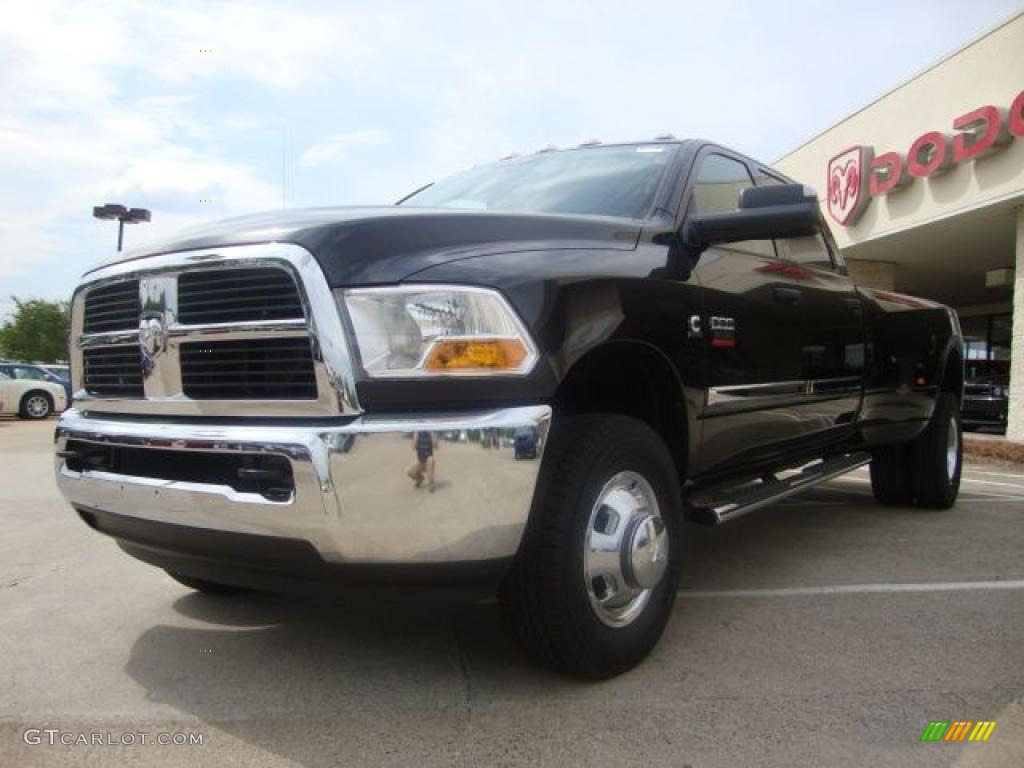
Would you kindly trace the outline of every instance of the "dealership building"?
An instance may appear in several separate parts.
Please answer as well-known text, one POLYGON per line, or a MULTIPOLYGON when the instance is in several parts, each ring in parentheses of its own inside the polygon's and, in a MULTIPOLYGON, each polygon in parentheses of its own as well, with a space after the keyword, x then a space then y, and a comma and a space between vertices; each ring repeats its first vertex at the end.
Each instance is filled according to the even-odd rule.
POLYGON ((933 299, 954 307, 959 315, 969 359, 1010 360, 1010 409, 1007 437, 1024 443, 1024 14, 1017 15, 798 147, 774 164, 786 174, 816 187, 826 217, 857 283, 933 299))

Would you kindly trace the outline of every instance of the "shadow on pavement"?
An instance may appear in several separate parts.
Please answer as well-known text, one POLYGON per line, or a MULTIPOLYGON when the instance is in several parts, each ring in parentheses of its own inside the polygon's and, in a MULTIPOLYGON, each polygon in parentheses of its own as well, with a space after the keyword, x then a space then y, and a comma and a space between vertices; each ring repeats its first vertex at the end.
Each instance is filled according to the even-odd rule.
MULTIPOLYGON (((483 699, 520 702, 529 708, 557 710, 562 703, 603 700, 610 689, 569 679, 532 665, 523 655, 501 620, 496 604, 385 604, 253 594, 224 599, 191 593, 176 600, 173 608, 185 619, 203 623, 192 626, 154 626, 139 637, 132 648, 125 671, 146 690, 150 698, 210 724, 247 743, 305 765, 338 764, 379 764, 415 755, 418 765, 448 765, 459 760, 473 725, 472 707, 483 699)), ((728 570, 757 559, 757 550, 771 549, 780 518, 769 524, 753 516, 715 531, 687 525, 683 556, 694 570, 728 570)), ((652 663, 609 685, 618 698, 624 690, 643 689, 665 673, 652 663)), ((793 509, 775 511, 795 523, 809 512, 793 509)), ((825 532, 812 527, 801 536, 806 547, 825 532)), ((699 616, 711 606, 688 605, 686 611, 699 616)), ((771 567, 789 569, 788 556, 771 567)))
MULTIPOLYGON (((678 696, 702 673, 691 655, 702 647, 714 656, 725 644, 738 642, 749 632, 778 633, 767 605, 740 615, 734 603, 682 600, 654 659, 628 675, 603 685, 585 684, 530 665, 511 638, 494 604, 373 604, 255 594, 218 599, 193 592, 173 603, 185 626, 153 626, 135 640, 125 670, 153 699, 257 748, 304 765, 446 765, 467 760, 466 750, 499 749, 487 732, 503 722, 501 749, 531 750, 528 728, 559 729, 559 712, 585 709, 600 717, 615 702, 644 703, 656 688, 678 696), (739 616, 752 625, 732 626, 739 616)), ((866 505, 866 488, 824 488, 802 498, 806 503, 776 506, 717 529, 685 526, 683 589, 771 586, 874 580, 885 562, 931 560, 913 544, 926 520, 953 546, 959 546, 962 522, 957 517, 866 505), (865 573, 850 572, 852 554, 871 553, 865 573)), ((484 762, 516 762, 515 755, 490 753, 484 762)))
POLYGON ((581 684, 530 666, 508 635, 494 603, 459 606, 372 605, 260 595, 224 599, 195 594, 180 597, 173 606, 182 616, 207 623, 205 627, 154 626, 134 643, 125 670, 154 699, 250 744, 303 765, 408 763, 413 754, 419 765, 448 765, 458 760, 470 722, 471 679, 478 674, 508 684, 529 686, 539 695, 580 688, 581 684))

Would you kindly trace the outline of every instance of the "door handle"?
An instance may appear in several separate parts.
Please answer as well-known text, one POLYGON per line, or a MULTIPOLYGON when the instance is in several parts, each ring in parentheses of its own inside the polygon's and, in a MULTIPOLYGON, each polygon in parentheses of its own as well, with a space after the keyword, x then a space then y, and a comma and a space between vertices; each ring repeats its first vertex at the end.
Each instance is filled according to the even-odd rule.
POLYGON ((863 311, 862 304, 858 298, 849 297, 844 299, 844 302, 848 309, 856 316, 861 316, 863 311))
POLYGON ((774 287, 773 292, 775 300, 788 305, 796 305, 800 303, 802 293, 798 288, 778 287, 774 287))

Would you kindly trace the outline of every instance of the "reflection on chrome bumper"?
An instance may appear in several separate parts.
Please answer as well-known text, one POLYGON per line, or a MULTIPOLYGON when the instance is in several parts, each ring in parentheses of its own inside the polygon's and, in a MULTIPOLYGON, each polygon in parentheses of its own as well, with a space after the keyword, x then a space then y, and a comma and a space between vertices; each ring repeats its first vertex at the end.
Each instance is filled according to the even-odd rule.
POLYGON ((516 553, 527 521, 552 411, 546 406, 529 406, 481 412, 414 418, 361 417, 338 426, 221 426, 135 422, 89 417, 74 409, 63 414, 57 432, 57 453, 65 452, 70 439, 85 444, 236 457, 273 455, 285 457, 291 466, 294 487, 290 495, 270 497, 224 484, 147 476, 108 467, 71 469, 65 456, 56 458, 57 484, 66 498, 77 506, 166 523, 222 531, 282 537, 308 541, 328 563, 447 563, 508 558, 516 553), (414 484, 408 473, 417 460, 411 433, 432 432, 438 445, 435 456, 436 490, 414 484), (537 460, 516 461, 511 437, 520 429, 534 430, 539 447, 537 460))

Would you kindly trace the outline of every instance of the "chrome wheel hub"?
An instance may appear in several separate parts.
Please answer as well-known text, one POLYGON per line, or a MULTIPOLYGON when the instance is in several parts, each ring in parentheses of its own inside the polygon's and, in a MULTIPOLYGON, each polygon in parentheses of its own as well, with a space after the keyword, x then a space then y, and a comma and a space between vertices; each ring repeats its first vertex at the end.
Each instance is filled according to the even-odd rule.
POLYGON ((600 621, 608 626, 621 627, 628 625, 640 615, 648 602, 652 592, 664 576, 668 564, 669 546, 667 531, 652 486, 637 472, 625 471, 615 475, 603 487, 591 509, 584 545, 584 576, 592 608, 600 621))
POLYGON ((958 458, 959 436, 957 420, 955 416, 951 416, 947 432, 947 445, 946 456, 947 480, 952 481, 955 475, 958 458))
POLYGON ((36 396, 29 399, 26 404, 26 408, 30 415, 35 417, 39 417, 46 414, 49 408, 47 401, 42 396, 36 396))

